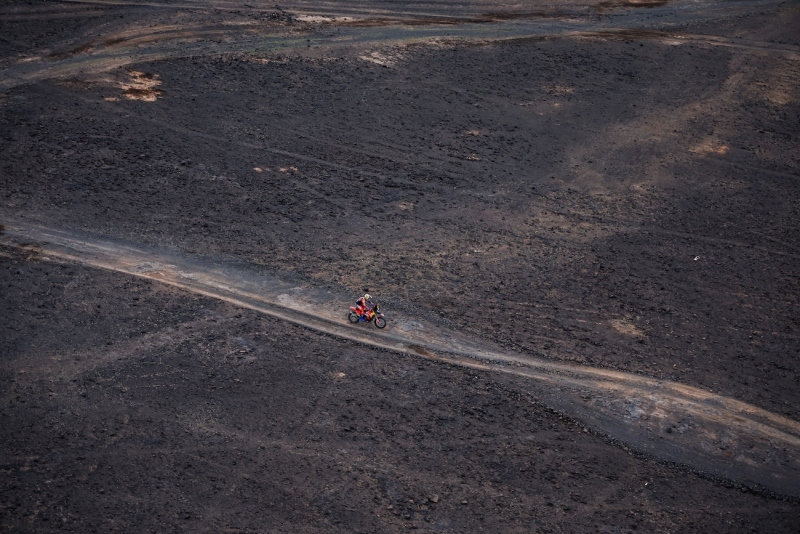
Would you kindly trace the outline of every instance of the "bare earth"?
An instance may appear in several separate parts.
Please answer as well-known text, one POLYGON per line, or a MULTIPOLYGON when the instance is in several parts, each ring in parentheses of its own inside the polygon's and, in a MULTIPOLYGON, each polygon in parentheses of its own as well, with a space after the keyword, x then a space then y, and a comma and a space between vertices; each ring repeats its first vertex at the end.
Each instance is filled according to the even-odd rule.
POLYGON ((800 5, 796 2, 355 2, 290 2, 279 5, 212 1, 50 2, 34 0, 0 5, 0 397, 0 532, 101 531, 362 532, 420 530, 451 532, 796 532, 800 517, 800 250, 800 5), (153 265, 172 257, 176 275, 90 260, 87 246, 150 251, 153 265), (702 391, 709 420, 686 418, 675 404, 632 405, 627 385, 637 383, 641 396, 702 391), (390 328, 339 325, 349 302, 367 287, 387 311, 390 328), (286 283, 268 309, 219 295, 250 276, 286 283), (509 360, 446 356, 450 334, 509 360), (230 283, 215 293, 190 282, 187 264, 230 283), (318 322, 280 319, 311 293, 318 322), (36 231, 35 227, 70 236, 71 255, 36 231), (572 388, 545 375, 565 369, 585 377, 572 388), (415 345, 409 324, 425 325, 429 346, 415 345), (760 435, 735 417, 757 412, 760 435))

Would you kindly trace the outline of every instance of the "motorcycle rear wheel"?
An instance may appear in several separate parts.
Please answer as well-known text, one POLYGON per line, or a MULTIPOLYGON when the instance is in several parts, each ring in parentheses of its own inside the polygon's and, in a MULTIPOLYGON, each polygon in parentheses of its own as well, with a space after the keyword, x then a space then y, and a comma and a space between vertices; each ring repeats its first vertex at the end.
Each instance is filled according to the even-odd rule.
POLYGON ((351 323, 358 323, 359 321, 359 316, 355 313, 351 311, 351 312, 348 313, 348 319, 350 322, 351 323))

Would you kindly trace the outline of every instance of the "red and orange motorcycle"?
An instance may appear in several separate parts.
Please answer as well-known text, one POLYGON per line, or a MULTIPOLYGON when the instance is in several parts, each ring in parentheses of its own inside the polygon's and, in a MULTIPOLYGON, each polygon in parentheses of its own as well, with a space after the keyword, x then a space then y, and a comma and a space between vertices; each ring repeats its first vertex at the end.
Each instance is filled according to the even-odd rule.
POLYGON ((348 319, 351 323, 368 322, 373 322, 377 328, 385 328, 387 324, 386 320, 383 314, 379 312, 380 308, 377 303, 362 314, 360 313, 360 309, 356 306, 351 306, 348 315, 348 319))

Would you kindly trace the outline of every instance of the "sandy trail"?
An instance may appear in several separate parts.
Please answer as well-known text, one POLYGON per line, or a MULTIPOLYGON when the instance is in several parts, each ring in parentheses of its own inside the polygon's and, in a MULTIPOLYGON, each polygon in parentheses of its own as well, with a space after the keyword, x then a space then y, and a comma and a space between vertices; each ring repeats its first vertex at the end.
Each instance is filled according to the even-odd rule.
POLYGON ((32 251, 38 260, 67 260, 160 282, 251 309, 335 336, 373 346, 471 368, 514 375, 530 379, 527 386, 547 404, 583 422, 589 428, 626 443, 639 451, 716 476, 800 498, 800 423, 734 399, 683 384, 611 370, 557 363, 528 355, 512 353, 448 329, 425 318, 388 310, 389 327, 380 332, 371 325, 349 325, 344 316, 353 297, 276 278, 234 259, 188 256, 168 250, 151 249, 75 231, 52 229, 21 221, 5 221, 0 243, 32 251))
MULTIPOLYGON (((738 49, 760 54, 775 54, 794 60, 800 59, 800 46, 747 39, 701 35, 669 30, 684 24, 741 15, 776 3, 772 0, 752 0, 732 5, 726 2, 692 2, 659 7, 598 13, 594 5, 577 3, 556 13, 481 13, 481 2, 460 13, 448 4, 432 4, 430 12, 379 11, 363 6, 295 2, 281 6, 294 18, 291 24, 280 26, 240 20, 221 21, 212 25, 187 23, 176 27, 156 19, 151 23, 138 22, 131 26, 103 28, 90 40, 66 45, 61 49, 35 51, 0 71, 0 91, 43 80, 80 77, 105 72, 138 63, 195 56, 234 53, 263 55, 271 53, 300 52, 330 48, 399 45, 447 40, 457 42, 485 42, 533 38, 555 38, 621 40, 655 40, 676 46, 689 43, 738 49)), ((265 10, 222 2, 150 3, 145 4, 96 0, 85 5, 109 6, 121 9, 152 9, 154 18, 161 12, 233 10, 238 14, 265 10)), ((55 4, 52 10, 30 12, 0 11, 0 20, 47 19, 64 15, 79 16, 72 8, 64 10, 64 4, 55 4)))

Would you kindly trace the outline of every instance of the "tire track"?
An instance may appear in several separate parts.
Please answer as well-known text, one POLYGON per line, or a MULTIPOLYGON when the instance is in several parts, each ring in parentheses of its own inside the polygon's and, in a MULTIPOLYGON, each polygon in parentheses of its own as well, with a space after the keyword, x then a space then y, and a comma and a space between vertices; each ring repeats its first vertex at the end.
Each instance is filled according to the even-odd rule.
POLYGON ((408 314, 396 313, 389 314, 390 327, 383 331, 361 325, 349 325, 344 317, 350 299, 326 290, 287 282, 233 259, 178 255, 175 251, 151 249, 75 231, 52 229, 21 221, 6 221, 0 240, 1 244, 27 250, 40 260, 70 261, 156 281, 283 319, 326 334, 380 348, 483 371, 503 373, 527 379, 526 386, 545 403, 583 422, 589 428, 624 442, 645 453, 670 462, 680 463, 700 472, 800 498, 800 423, 740 401, 687 385, 617 371, 558 363, 506 351, 408 314))
MULTIPOLYGON (((155 30, 143 32, 144 20, 133 30, 98 33, 89 44, 67 50, 51 52, 47 58, 27 58, 0 71, 0 89, 7 90, 22 85, 55 78, 66 78, 107 71, 137 63, 202 55, 218 56, 227 53, 302 52, 311 48, 359 47, 448 40, 456 42, 495 42, 542 38, 606 39, 627 40, 657 40, 671 45, 692 44, 727 47, 753 53, 781 55, 792 60, 800 60, 800 46, 759 41, 655 30, 650 22, 635 12, 614 15, 610 21, 579 11, 573 14, 549 17, 525 16, 521 18, 459 21, 450 14, 447 22, 437 21, 436 16, 416 14, 407 19, 374 19, 372 24, 361 26, 344 23, 285 25, 248 25, 221 30, 210 28, 191 28, 165 32, 157 24, 155 30)), ((120 9, 149 9, 157 13, 162 10, 177 11, 184 10, 250 12, 276 11, 274 7, 266 8, 246 7, 227 2, 135 3, 121 1, 93 0, 87 4, 120 9)), ((730 7, 722 2, 711 1, 690 9, 654 8, 663 10, 662 28, 730 16, 730 7)), ((773 5, 773 0, 742 2, 739 8, 745 13, 773 5)), ((365 8, 349 15, 367 19, 374 16, 373 10, 365 8)), ((29 16, 45 19, 54 16, 59 11, 44 11, 29 16)), ((312 10, 307 13, 326 15, 337 12, 312 10)), ((22 14, 0 13, 0 18, 22 14)))

